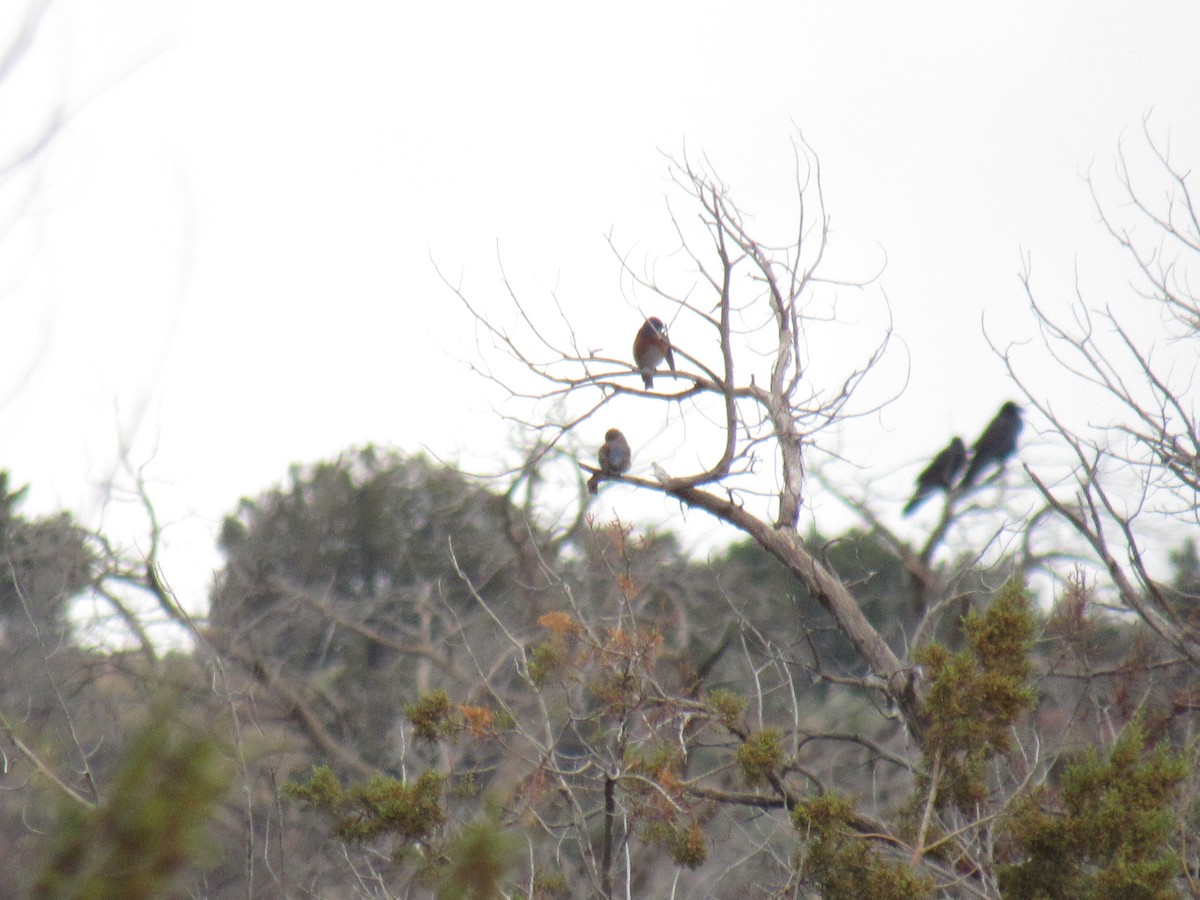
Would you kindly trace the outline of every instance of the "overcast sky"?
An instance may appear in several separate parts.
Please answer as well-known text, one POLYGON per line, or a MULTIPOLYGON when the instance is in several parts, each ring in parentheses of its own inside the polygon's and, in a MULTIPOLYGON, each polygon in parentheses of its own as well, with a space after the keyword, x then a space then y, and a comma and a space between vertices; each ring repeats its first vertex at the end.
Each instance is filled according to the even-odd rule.
MULTIPOLYGON (((29 509, 70 508, 94 525, 121 441, 145 471, 165 521, 176 582, 200 592, 215 561, 211 540, 223 513, 284 477, 289 463, 321 459, 365 441, 477 463, 506 439, 480 383, 458 362, 472 347, 464 313, 436 275, 434 261, 484 307, 504 316, 496 253, 525 297, 545 299, 552 290, 610 352, 625 353, 639 318, 605 238, 647 260, 668 255, 666 154, 708 156, 742 208, 770 232, 792 211, 792 140, 799 131, 819 155, 840 275, 880 276, 897 337, 889 377, 908 389, 872 422, 865 459, 899 470, 896 492, 905 492, 918 464, 956 431, 971 441, 1003 400, 1016 397, 980 326, 1004 343, 1033 333, 1017 274, 1026 252, 1047 298, 1067 300, 1076 271, 1099 300, 1122 285, 1081 175, 1090 169, 1106 184, 1119 138, 1138 142, 1144 115, 1184 161, 1200 161, 1200 5, 1196 2, 837 3, 343 3, 58 0, 48 7, 31 50, 0 86, 0 150, 7 158, 55 107, 67 111, 67 124, 37 161, 0 181, 0 304, 7 332, 0 425, 0 464, 32 487, 29 509)), ((137 526, 111 505, 104 519, 135 543, 137 526)), ((641 514, 669 522, 676 511, 657 500, 641 514)), ((601 512, 632 501, 614 488, 602 495, 601 512)), ((11 35, 20 17, 6 9, 0 19, 11 35)))

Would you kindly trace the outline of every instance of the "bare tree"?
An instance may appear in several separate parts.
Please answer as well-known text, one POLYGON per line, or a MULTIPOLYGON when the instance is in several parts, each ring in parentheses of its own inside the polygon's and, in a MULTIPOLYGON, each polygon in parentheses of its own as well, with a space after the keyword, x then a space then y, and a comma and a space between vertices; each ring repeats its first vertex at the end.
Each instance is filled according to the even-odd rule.
POLYGON ((864 291, 870 284, 831 277, 826 271, 831 232, 816 155, 802 139, 795 142, 795 224, 787 242, 775 244, 755 236, 725 185, 709 168, 672 160, 671 173, 688 206, 688 216, 670 212, 679 247, 676 254, 687 260, 695 280, 680 291, 666 287, 654 276, 636 271, 615 246, 625 274, 646 298, 641 305, 670 311, 671 322, 687 319, 710 337, 711 344, 673 347, 680 368, 658 374, 672 385, 661 392, 643 388, 632 359, 594 354, 559 306, 561 338, 536 321, 509 285, 519 325, 513 331, 494 323, 456 284, 452 286, 494 344, 538 379, 529 390, 484 370, 514 398, 541 403, 568 397, 577 405, 558 421, 525 420, 525 426, 552 433, 548 444, 587 421, 618 397, 631 395, 659 403, 678 403, 714 420, 716 435, 710 457, 691 472, 675 475, 656 465, 654 479, 622 475, 619 480, 675 498, 690 508, 704 511, 742 531, 782 562, 825 608, 859 653, 870 676, 862 682, 901 711, 910 731, 921 731, 920 701, 909 664, 881 636, 850 591, 797 530, 806 489, 806 457, 814 451, 817 437, 873 406, 855 407, 856 392, 880 361, 891 337, 890 322, 881 327, 877 343, 836 377, 822 371, 818 380, 810 366, 837 327, 838 290, 864 291))
POLYGON ((1005 352, 1011 374, 1069 450, 1073 471, 1059 483, 1031 471, 1034 485, 1059 518, 1075 532, 1110 579, 1120 606, 1134 613, 1193 669, 1200 664, 1200 631, 1190 611, 1198 598, 1194 588, 1178 592, 1152 573, 1165 563, 1164 544, 1195 537, 1200 521, 1200 421, 1196 409, 1200 330, 1200 215, 1188 170, 1172 160, 1168 142, 1153 135, 1147 118, 1137 148, 1120 143, 1115 159, 1116 200, 1105 200, 1110 191, 1089 174, 1088 183, 1099 217, 1135 273, 1123 296, 1094 302, 1080 286, 1066 317, 1051 312, 1051 305, 1037 295, 1028 266, 1022 280, 1046 350, 1070 376, 1070 385, 1087 391, 1064 400, 1031 385, 1032 378, 1005 352))

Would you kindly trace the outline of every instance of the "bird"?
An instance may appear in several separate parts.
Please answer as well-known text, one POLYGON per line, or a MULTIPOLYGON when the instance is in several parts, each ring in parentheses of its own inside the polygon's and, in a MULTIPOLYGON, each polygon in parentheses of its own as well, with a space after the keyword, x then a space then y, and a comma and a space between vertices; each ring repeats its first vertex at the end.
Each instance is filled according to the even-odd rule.
MULTIPOLYGON (((619 475, 629 470, 632 460, 631 448, 627 440, 620 430, 613 428, 606 431, 604 443, 598 451, 598 459, 600 468, 604 474, 619 475)), ((602 477, 601 472, 593 473, 587 484, 588 492, 596 495, 602 477)))
POLYGON ((1015 452, 1017 439, 1022 427, 1021 408, 1011 402, 1005 402, 994 419, 990 422, 974 445, 970 463, 959 485, 960 489, 972 486, 983 469, 991 463, 1002 467, 1007 459, 1015 452))
POLYGON ((671 370, 676 370, 672 349, 664 323, 658 317, 650 317, 645 321, 636 334, 633 346, 633 353, 635 364, 642 376, 645 387, 649 391, 653 386, 653 374, 665 358, 671 370))
POLYGON ((907 516, 917 509, 932 493, 939 489, 948 492, 954 487, 956 480, 966 464, 966 449, 961 437, 954 436, 948 445, 937 454, 932 461, 917 477, 916 482, 917 488, 912 498, 904 508, 901 515, 907 516))

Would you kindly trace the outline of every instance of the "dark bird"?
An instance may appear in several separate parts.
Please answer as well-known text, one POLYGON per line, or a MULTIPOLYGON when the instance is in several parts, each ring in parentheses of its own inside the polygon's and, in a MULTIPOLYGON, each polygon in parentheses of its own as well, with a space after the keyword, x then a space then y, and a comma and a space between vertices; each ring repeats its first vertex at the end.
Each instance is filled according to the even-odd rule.
MULTIPOLYGON (((605 435, 605 441, 598 451, 599 466, 603 473, 618 475, 628 471, 631 465, 632 457, 630 445, 620 430, 614 428, 607 431, 605 435)), ((594 473, 586 484, 591 494, 597 494, 602 473, 594 473)))
POLYGON ((653 374, 665 358, 671 370, 675 371, 675 366, 672 349, 664 323, 658 317, 651 317, 646 320, 637 333, 634 341, 633 352, 635 364, 641 374, 647 391, 653 387, 653 374))
POLYGON ((915 510, 933 493, 939 489, 948 492, 952 489, 959 475, 966 464, 966 451, 964 443, 959 437, 955 436, 946 447, 939 452, 932 461, 918 476, 916 480, 917 488, 912 498, 904 508, 902 514, 907 517, 915 510))
POLYGON ((974 484, 983 469, 991 463, 1001 467, 1016 450, 1017 439, 1023 424, 1020 417, 1022 410, 1013 402, 1005 402, 996 416, 988 425, 974 445, 970 463, 959 485, 962 489, 974 484))

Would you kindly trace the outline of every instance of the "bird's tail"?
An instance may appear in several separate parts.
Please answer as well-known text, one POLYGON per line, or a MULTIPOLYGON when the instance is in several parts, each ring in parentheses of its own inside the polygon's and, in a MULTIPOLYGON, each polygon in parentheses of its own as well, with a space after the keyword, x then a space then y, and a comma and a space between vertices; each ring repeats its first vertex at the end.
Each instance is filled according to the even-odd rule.
POLYGON ((921 505, 925 502, 931 492, 925 489, 919 489, 909 502, 905 506, 902 511, 902 516, 906 517, 910 515, 921 505))

